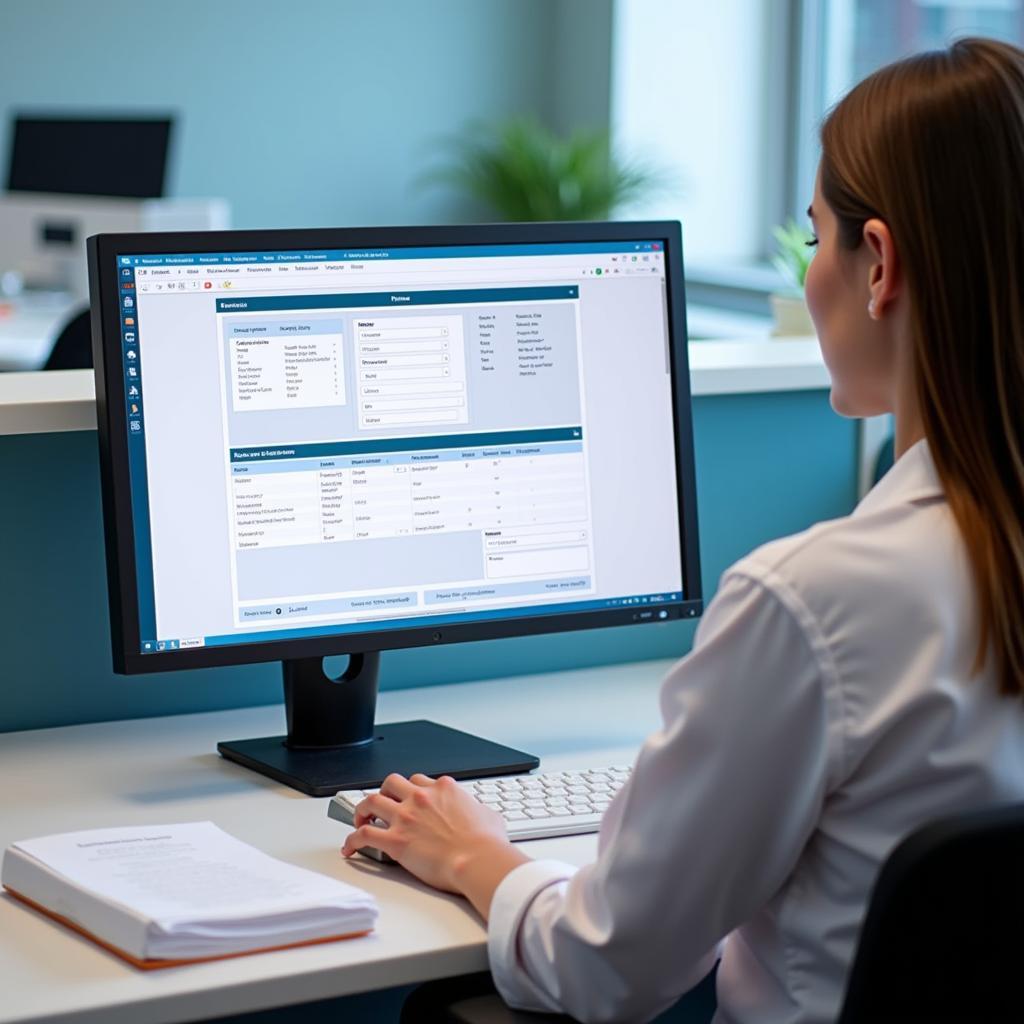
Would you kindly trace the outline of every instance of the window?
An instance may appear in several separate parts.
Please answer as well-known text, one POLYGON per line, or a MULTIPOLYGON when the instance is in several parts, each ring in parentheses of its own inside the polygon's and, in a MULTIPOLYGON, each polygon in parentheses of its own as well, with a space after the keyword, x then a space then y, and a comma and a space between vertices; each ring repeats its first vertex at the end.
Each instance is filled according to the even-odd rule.
MULTIPOLYGON (((681 582, 671 374, 668 348, 664 239, 627 241, 134 255, 119 264, 133 508, 135 514, 142 652, 285 638, 462 622, 678 602, 681 582)), ((666 607, 636 615, 669 618, 666 607)))
POLYGON ((804 0, 801 14, 804 30, 802 35, 801 78, 804 86, 797 133, 797 172, 792 203, 794 210, 802 209, 813 183, 818 156, 816 126, 828 108, 856 83, 885 64, 917 52, 943 48, 958 36, 977 35, 1002 39, 1019 45, 1024 44, 1024 0, 804 0))
POLYGON ((790 215, 801 220, 812 191, 818 159, 817 127, 826 110, 859 80, 886 63, 918 51, 945 46, 959 35, 978 34, 1024 44, 1024 0, 714 0, 617 0, 615 11, 612 81, 612 134, 616 145, 627 155, 650 159, 669 171, 673 186, 622 212, 624 216, 680 218, 684 225, 691 299, 753 311, 752 296, 771 290, 778 279, 764 270, 773 249, 771 229, 790 215))
POLYGON ((775 26, 770 15, 774 4, 759 0, 717 0, 713 3, 622 0, 615 8, 612 89, 612 133, 616 146, 629 156, 654 163, 668 176, 667 187, 622 212, 626 217, 682 219, 686 227, 687 264, 749 262, 760 258, 766 246, 764 206, 774 184, 763 177, 772 105, 769 86, 775 75, 769 61, 775 26))

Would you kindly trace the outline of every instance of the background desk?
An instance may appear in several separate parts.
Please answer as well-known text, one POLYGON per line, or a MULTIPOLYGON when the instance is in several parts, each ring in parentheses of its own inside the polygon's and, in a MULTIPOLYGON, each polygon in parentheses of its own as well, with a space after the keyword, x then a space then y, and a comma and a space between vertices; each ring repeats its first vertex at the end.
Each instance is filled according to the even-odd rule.
MULTIPOLYGON (((326 816, 326 799, 311 799, 221 759, 215 752, 216 740, 283 732, 283 708, 274 706, 202 714, 96 724, 5 734, 0 749, 0 776, 4 781, 0 845, 41 834, 117 825, 211 820, 237 837, 287 861, 363 886, 377 896, 382 914, 372 936, 339 943, 148 973, 137 970, 3 894, 0 900, 0 1023, 149 1024, 196 1020, 390 987, 487 968, 485 929, 466 901, 427 890, 399 869, 360 859, 345 863, 338 851, 346 829, 326 816)), ((427 717, 536 753, 544 770, 631 762, 643 737, 659 724, 657 688, 670 662, 654 661, 578 671, 382 693, 379 706, 380 721, 427 717)), ((595 854, 595 835, 524 843, 531 856, 558 858, 582 865, 595 854)), ((131 685, 162 685, 158 676, 131 685)))

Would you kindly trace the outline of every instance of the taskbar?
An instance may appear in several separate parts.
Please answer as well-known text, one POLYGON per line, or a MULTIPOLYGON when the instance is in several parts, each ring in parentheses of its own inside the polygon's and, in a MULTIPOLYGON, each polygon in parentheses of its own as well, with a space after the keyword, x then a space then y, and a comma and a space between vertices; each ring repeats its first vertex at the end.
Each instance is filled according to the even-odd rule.
POLYGON ((409 616, 399 619, 382 619, 366 618, 361 621, 284 629, 269 629, 202 637, 151 639, 140 642, 140 653, 145 654, 208 647, 343 635, 353 633, 380 632, 428 626, 497 620, 519 617, 530 617, 588 611, 632 608, 636 606, 634 620, 638 622, 666 621, 674 616, 666 605, 678 605, 684 600, 682 592, 664 592, 606 599, 526 606, 517 608, 409 616))

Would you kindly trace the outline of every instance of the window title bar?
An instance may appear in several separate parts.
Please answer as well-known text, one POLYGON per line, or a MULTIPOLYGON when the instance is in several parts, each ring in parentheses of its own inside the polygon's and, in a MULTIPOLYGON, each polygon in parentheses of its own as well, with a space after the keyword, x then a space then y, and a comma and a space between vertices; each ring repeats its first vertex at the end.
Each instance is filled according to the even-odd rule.
POLYGON ((663 250, 665 243, 655 240, 624 242, 517 244, 478 246, 449 246, 354 250, 194 253, 139 255, 119 255, 118 264, 127 267, 228 265, 261 263, 266 264, 335 261, 385 261, 419 259, 572 255, 614 253, 659 252, 663 250))
POLYGON ((301 310, 365 307, 411 306, 465 303, 505 302, 569 299, 579 299, 579 286, 539 286, 518 288, 461 289, 444 290, 269 296, 238 298, 217 298, 216 313, 301 310))

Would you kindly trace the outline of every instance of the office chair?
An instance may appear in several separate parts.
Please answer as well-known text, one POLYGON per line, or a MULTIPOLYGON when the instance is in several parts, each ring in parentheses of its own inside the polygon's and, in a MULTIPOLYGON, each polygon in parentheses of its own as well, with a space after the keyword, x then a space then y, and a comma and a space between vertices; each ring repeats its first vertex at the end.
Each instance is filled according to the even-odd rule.
MULTIPOLYGON (((1024 1020, 1024 988, 1020 980, 1024 949, 1024 803, 984 811, 964 813, 923 826, 899 843, 879 872, 861 933, 838 1024, 940 1024, 1001 1024, 1024 1020)), ((510 1010, 495 992, 489 973, 425 984, 411 994, 403 1010, 401 1024, 573 1024, 573 1017, 510 1010)))
POLYGON ((93 368, 89 309, 72 317, 64 326, 57 338, 43 369, 48 370, 89 369, 93 368))
POLYGON ((1024 995, 1019 978, 1024 920, 1024 803, 960 815, 924 826, 902 841, 885 863, 876 882, 859 941, 839 1024, 958 1021, 979 1024, 1024 1020, 1024 995))

